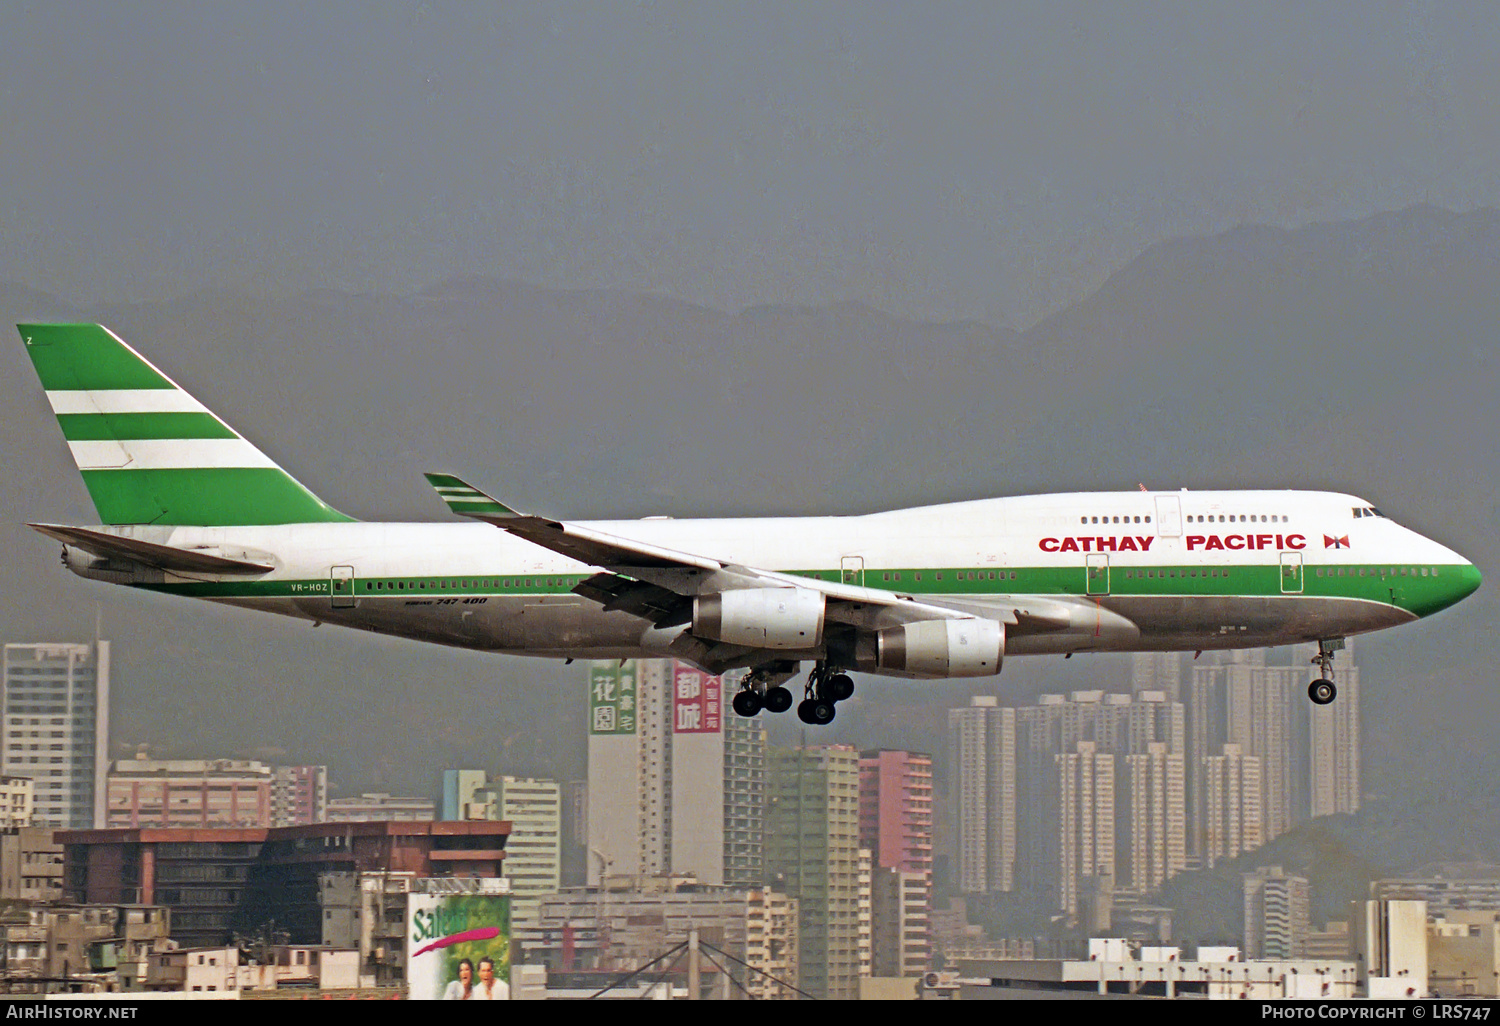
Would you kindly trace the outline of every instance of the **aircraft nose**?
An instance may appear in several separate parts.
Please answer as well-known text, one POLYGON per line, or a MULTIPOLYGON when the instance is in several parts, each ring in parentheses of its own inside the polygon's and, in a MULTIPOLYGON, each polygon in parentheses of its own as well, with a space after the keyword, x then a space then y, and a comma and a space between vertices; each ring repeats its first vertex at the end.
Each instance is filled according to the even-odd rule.
POLYGON ((1481 571, 1474 565, 1460 556, 1456 560, 1454 565, 1442 568, 1439 587, 1433 596, 1434 601, 1430 609, 1423 611, 1419 615, 1428 615, 1456 604, 1478 589, 1482 581, 1481 571))
POLYGON ((1479 569, 1471 563, 1465 561, 1458 569, 1457 579, 1454 585, 1454 595, 1452 601, 1457 602, 1471 594, 1479 588, 1482 582, 1482 575, 1479 569))

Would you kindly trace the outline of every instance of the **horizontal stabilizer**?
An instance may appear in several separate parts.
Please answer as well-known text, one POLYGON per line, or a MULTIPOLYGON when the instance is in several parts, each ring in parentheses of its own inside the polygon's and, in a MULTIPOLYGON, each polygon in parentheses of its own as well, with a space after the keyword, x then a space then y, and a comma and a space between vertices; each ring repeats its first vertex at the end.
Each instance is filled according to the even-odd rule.
POLYGON ((43 534, 100 557, 125 559, 142 565, 176 573, 227 574, 259 575, 271 572, 274 566, 238 559, 229 558, 206 551, 180 548, 71 526, 42 524, 28 524, 34 529, 43 534))

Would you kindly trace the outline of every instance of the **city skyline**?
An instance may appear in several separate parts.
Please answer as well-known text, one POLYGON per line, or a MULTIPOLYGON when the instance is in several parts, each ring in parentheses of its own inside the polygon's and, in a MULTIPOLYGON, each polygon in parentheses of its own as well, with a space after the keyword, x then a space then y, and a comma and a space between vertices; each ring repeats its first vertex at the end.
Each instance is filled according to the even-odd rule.
MULTIPOLYGON (((755 719, 723 716, 724 682, 672 660, 593 664, 578 701, 589 708, 593 755, 584 808, 621 809, 635 825, 625 849, 609 840, 609 814, 583 838, 565 828, 564 783, 466 768, 441 768, 442 802, 377 794, 327 801, 318 825, 370 819, 383 830, 443 819, 508 822, 507 856, 496 872, 507 879, 518 936, 558 959, 575 957, 544 924, 560 914, 581 917, 603 899, 625 910, 669 901, 681 882, 736 930, 790 929, 780 948, 761 952, 817 995, 854 997, 860 977, 920 975, 944 949, 936 940, 934 894, 993 899, 1004 874, 969 871, 965 779, 988 786, 979 846, 1010 835, 1011 894, 1057 911, 1047 951, 1074 951, 1081 935, 1124 935, 1144 944, 1176 940, 1170 925, 1152 924, 1162 887, 1179 875, 1254 851, 1272 837, 1266 809, 1279 804, 1304 823, 1337 792, 1291 778, 1330 766, 1358 772, 1358 752, 1318 759, 1317 750, 1350 742, 1358 706, 1339 724, 1318 723, 1318 710, 1284 700, 1299 689, 1298 670, 1255 653, 1226 653, 1205 662, 1139 656, 1114 688, 1040 696, 1034 705, 1004 706, 991 694, 949 711, 949 746, 939 756, 882 746, 815 744, 770 748, 755 719), (564 879, 565 848, 605 844, 636 853, 634 863, 600 860, 586 890, 564 879), (1261 758, 1241 750, 1284 746, 1285 778, 1267 783, 1261 758), (1197 775, 1207 819, 1193 850, 1187 783, 1197 775), (1212 752, 1189 774, 1185 755, 1204 732, 1212 752), (1267 730, 1261 720, 1276 716, 1308 721, 1267 730), (934 789, 935 767, 950 783, 934 789)), ((249 760, 154 760, 140 754, 110 764, 108 837, 131 843, 147 827, 168 828, 154 837, 209 838, 214 827, 265 829, 316 794, 323 766, 278 767, 249 760)), ((1351 938, 1350 923, 1313 916, 1317 884, 1265 858, 1242 875, 1243 913, 1243 950, 1249 958, 1338 957, 1351 938)), ((980 903, 967 916, 986 935, 1005 945, 1045 942, 1020 921, 993 920, 980 903)), ((1436 895, 1420 873, 1385 886, 1436 895)), ((1343 667, 1346 683, 1358 681, 1358 664, 1343 667)), ((356 901, 344 894, 334 913, 356 901)))
MULTIPOLYGON (((1018 708, 1001 705, 995 696, 974 698, 968 708, 955 708, 949 713, 951 724, 977 712, 1003 723, 1009 720, 1009 739, 1003 729, 995 742, 1016 751, 1015 724, 1020 722, 1021 750, 1041 744, 1040 752, 1060 751, 1072 744, 1071 759, 1087 754, 1097 769, 1061 784, 1065 792, 1104 786, 1088 807, 1110 808, 1109 819, 1096 822, 1080 835, 1083 821, 1070 820, 1065 812, 1059 822, 1076 833, 1071 843, 1084 845, 1080 852, 1104 851, 1106 856, 1080 854, 1078 866, 1059 875, 1038 874, 1046 861, 1038 858, 1040 839, 1034 825, 1055 817, 1042 811, 1018 815, 1014 810, 995 817, 1000 836, 1019 834, 1020 843, 1008 841, 1014 851, 1030 845, 1031 877, 1019 885, 1012 875, 1009 887, 964 884, 963 853, 969 846, 961 824, 947 849, 941 844, 934 850, 944 861, 945 873, 935 882, 951 893, 1000 891, 1020 886, 1060 896, 1059 905, 1075 914, 1090 860, 1117 865, 1111 885, 1144 895, 1187 867, 1189 855, 1194 866, 1209 867, 1218 859, 1232 857, 1274 838, 1263 812, 1266 789, 1264 773, 1253 772, 1260 760, 1237 743, 1224 742, 1210 755, 1201 757, 1202 767, 1183 777, 1183 756, 1196 729, 1192 726, 1194 701, 1227 708, 1226 699, 1206 700, 1201 695, 1214 679, 1223 678, 1218 689, 1227 694, 1237 673, 1243 679, 1239 688, 1253 694, 1252 678, 1279 682, 1284 693, 1295 690, 1297 666, 1267 665, 1263 652, 1218 656, 1204 664, 1194 660, 1192 674, 1182 672, 1186 660, 1164 661, 1155 655, 1135 658, 1130 672, 1120 674, 1113 692, 1076 692, 1070 696, 1041 696, 1041 705, 1018 708), (1206 813, 1190 811, 1183 797, 1200 771, 1207 782, 1196 786, 1207 794, 1214 826, 1197 828, 1197 839, 1189 841, 1188 823, 1210 820, 1206 813), (1183 704, 1168 700, 1173 689, 1186 692, 1190 700, 1185 713, 1183 704), (1196 691, 1182 682, 1196 679, 1196 691), (1095 782, 1097 773, 1105 773, 1101 783, 1095 782), (1237 797, 1226 799, 1226 787, 1237 797), (1253 768, 1246 777, 1245 765, 1253 768)), ((644 709, 647 720, 654 714, 663 726, 683 718, 675 707, 683 703, 678 693, 692 691, 691 702, 696 709, 709 683, 718 688, 708 699, 721 708, 722 684, 684 666, 675 679, 670 662, 657 665, 631 664, 630 673, 642 673, 653 682, 646 690, 661 709, 658 714, 644 709)), ((242 765, 259 778, 260 806, 268 804, 273 773, 318 772, 320 767, 288 767, 283 770, 253 762, 142 760, 138 758, 116 760, 111 764, 110 787, 140 790, 141 784, 114 783, 120 773, 146 774, 142 779, 171 770, 182 773, 236 770, 242 765)), ((1358 766, 1358 752, 1318 760, 1318 710, 1284 701, 1269 706, 1311 721, 1300 733, 1283 726, 1279 734, 1297 734, 1296 753, 1289 749, 1285 757, 1295 756, 1304 774, 1318 772, 1320 765, 1358 766)), ((963 758, 950 724, 950 745, 938 759, 939 777, 945 781, 938 795, 942 820, 963 815, 963 758)), ((628 874, 675 871, 690 866, 701 874, 702 855, 692 856, 690 844, 705 844, 702 838, 690 842, 685 836, 673 841, 671 830, 646 830, 641 841, 654 836, 679 850, 669 863, 641 848, 648 861, 636 868, 624 867, 628 874)), ((754 870, 757 832, 746 824, 743 837, 719 841, 725 852, 739 851, 744 869, 729 868, 708 872, 703 881, 754 884, 764 878, 754 870)), ((358 818, 379 815, 374 809, 395 809, 394 801, 413 806, 389 813, 401 818, 438 808, 430 799, 397 799, 368 793, 333 801, 333 811, 362 801, 372 809, 358 818)), ((760 730, 755 719, 741 719, 729 713, 707 737, 724 736, 714 744, 714 765, 735 765, 725 754, 736 750, 735 738, 747 730, 760 730)), ((1020 791, 1034 804, 1042 794, 1059 801, 1057 782, 1035 776, 1022 773, 1020 791)), ((1299 821, 1314 815, 1320 791, 1304 782, 1295 787, 1283 781, 1282 792, 1302 794, 1299 821)), ((1016 770, 988 771, 992 786, 1003 780, 1012 793, 1017 793, 1016 770)), ((671 816, 671 808, 690 802, 690 790, 663 800, 662 815, 671 816)), ((1358 688, 1350 687, 1353 710, 1344 716, 1350 723, 1358 724, 1358 688)), ((1340 679, 1347 687, 1358 680, 1358 666, 1345 666, 1340 679)), ((727 803, 724 824, 755 814, 753 805, 731 815, 727 803)), ((447 778, 452 772, 444 774, 443 815, 452 815, 447 778)), ((496 759, 493 766, 500 778, 520 779, 496 759)), ((1229 724, 1217 736, 1227 739, 1237 718, 1218 710, 1229 724)), ((562 788, 568 781, 558 781, 557 814, 561 820, 562 788)), ((989 809, 992 814, 1007 808, 1003 797, 989 809)), ((671 787, 671 776, 646 775, 671 787)), ((1357 776, 1354 783, 1341 785, 1342 790, 1358 793, 1357 776)), ((881 746, 865 749, 867 758, 878 757, 881 746)), ((702 815, 691 815, 697 834, 702 824, 702 815)), ((585 694, 596 698, 597 688, 591 682, 585 694)), ((267 808, 259 808, 259 816, 269 825, 267 808)), ((705 774, 694 770, 689 779, 700 780, 705 774)), ((1262 719, 1246 711, 1238 718, 1262 719)), ((1290 657, 1297 660, 1306 653, 1291 651, 1290 657)), ((691 730, 678 744, 692 740, 691 730)), ((612 776, 605 769, 603 779, 612 776)), ((598 870, 591 864, 591 876, 598 870)))

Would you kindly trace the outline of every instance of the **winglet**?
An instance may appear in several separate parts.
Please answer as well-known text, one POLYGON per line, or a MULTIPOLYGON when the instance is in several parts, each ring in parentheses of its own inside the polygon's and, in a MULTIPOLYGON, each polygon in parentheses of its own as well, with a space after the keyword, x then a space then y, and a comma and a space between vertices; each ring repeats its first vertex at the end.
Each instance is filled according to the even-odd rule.
POLYGON ((437 473, 425 473, 427 480, 454 513, 464 516, 483 519, 512 518, 522 516, 490 496, 453 475, 437 473))

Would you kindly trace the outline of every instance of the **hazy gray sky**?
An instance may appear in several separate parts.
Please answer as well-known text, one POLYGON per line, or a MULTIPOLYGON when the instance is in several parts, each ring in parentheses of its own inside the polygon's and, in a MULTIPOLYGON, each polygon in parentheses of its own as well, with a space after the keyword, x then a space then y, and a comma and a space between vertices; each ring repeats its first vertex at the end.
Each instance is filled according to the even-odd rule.
POLYGON ((11 3, 0 8, 0 275, 79 303, 176 295, 197 287, 416 289, 453 274, 515 275, 541 284, 647 289, 728 309, 754 304, 859 300, 902 315, 1027 323, 1079 296, 1154 240, 1253 222, 1295 225, 1430 201, 1456 210, 1500 204, 1500 8, 1493 4, 1190 5, 1053 3, 1024 5, 556 3, 546 4, 401 3, 258 5, 11 3))

